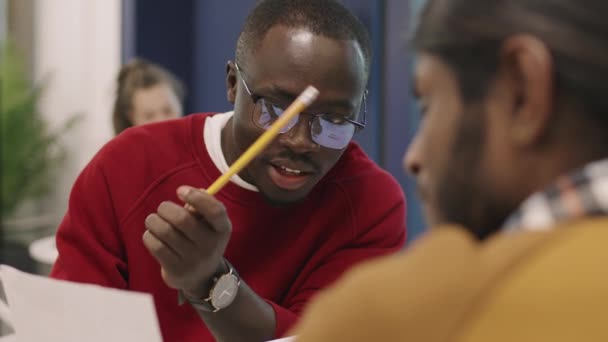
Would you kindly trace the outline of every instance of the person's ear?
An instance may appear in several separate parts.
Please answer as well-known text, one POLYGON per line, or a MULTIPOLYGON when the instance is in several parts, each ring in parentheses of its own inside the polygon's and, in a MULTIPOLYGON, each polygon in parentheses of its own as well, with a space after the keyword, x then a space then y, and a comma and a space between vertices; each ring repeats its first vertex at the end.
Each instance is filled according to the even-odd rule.
POLYGON ((235 104, 237 89, 237 80, 236 69, 235 65, 232 61, 228 61, 226 65, 226 79, 227 95, 227 99, 231 104, 235 104))
POLYGON ((539 142, 549 131, 551 118, 554 110, 554 68, 553 59, 550 51, 544 43, 535 37, 529 35, 521 34, 507 39, 503 45, 500 58, 501 62, 504 66, 506 74, 510 75, 513 91, 512 103, 513 113, 510 119, 509 135, 514 144, 523 147, 531 146, 539 142))

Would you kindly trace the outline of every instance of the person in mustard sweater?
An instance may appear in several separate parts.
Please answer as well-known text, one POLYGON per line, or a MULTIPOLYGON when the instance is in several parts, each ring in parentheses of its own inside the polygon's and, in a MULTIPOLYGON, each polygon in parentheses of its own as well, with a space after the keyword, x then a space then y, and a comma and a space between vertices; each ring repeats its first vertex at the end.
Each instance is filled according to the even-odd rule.
POLYGON ((605 19, 608 2, 600 0, 551 0, 535 1, 513 0, 428 0, 412 41, 418 55, 415 76, 416 95, 423 110, 422 126, 405 156, 404 165, 417 180, 431 232, 407 252, 359 266, 313 302, 293 332, 301 341, 608 341, 608 325, 604 324, 608 306, 608 248, 608 137, 608 98, 605 93, 605 81, 608 77, 608 23, 605 19))

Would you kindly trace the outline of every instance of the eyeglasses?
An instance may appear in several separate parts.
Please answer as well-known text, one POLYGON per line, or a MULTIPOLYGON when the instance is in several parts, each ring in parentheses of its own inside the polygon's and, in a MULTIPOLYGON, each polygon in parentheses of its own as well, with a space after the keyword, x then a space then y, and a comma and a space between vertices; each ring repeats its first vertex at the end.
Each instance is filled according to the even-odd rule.
MULTIPOLYGON (((303 113, 314 117, 309 122, 312 141, 319 145, 332 149, 344 149, 352 139, 356 132, 365 128, 366 124, 366 103, 367 89, 362 97, 362 122, 358 122, 344 117, 344 115, 332 114, 313 114, 303 113)), ((252 92, 246 82, 239 66, 235 63, 236 69, 240 77, 247 92, 250 96, 255 105, 251 116, 254 124, 261 129, 267 130, 284 112, 284 108, 252 92)), ((284 128, 280 130, 280 133, 286 133, 298 123, 300 115, 296 115, 284 128)))

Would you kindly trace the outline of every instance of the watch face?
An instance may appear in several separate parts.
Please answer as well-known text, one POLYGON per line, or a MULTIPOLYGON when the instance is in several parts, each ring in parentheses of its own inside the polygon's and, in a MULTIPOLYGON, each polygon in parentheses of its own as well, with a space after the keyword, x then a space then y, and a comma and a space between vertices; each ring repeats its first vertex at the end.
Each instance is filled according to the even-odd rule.
POLYGON ((227 274, 220 277, 213 288, 211 295, 211 304, 217 309, 224 309, 232 303, 236 297, 238 291, 239 283, 238 279, 235 275, 231 274, 227 274))

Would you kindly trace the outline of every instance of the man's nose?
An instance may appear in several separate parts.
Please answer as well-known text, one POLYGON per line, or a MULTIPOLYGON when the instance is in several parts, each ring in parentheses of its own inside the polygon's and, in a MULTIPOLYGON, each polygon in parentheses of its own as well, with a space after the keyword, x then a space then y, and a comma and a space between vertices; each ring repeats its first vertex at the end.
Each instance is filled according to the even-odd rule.
POLYGON ((417 176, 421 169, 420 148, 420 144, 418 136, 416 136, 408 148, 404 156, 403 161, 403 166, 405 170, 413 176, 417 176))
POLYGON ((319 145, 312 140, 311 131, 311 119, 305 115, 298 115, 297 122, 290 130, 278 136, 279 142, 291 150, 296 153, 305 153, 317 151, 319 149, 319 145))

